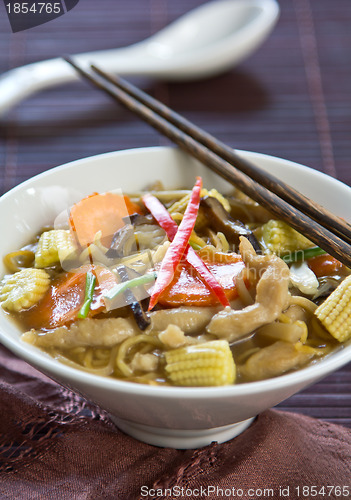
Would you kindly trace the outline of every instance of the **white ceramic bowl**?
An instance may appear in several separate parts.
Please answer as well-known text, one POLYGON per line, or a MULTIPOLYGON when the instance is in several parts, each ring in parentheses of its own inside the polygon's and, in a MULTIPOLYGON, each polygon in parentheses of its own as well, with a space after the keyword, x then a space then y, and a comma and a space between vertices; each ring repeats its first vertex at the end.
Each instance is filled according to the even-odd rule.
MULTIPOLYGON (((351 360, 351 346, 342 349, 323 360, 302 370, 269 380, 216 388, 187 388, 146 386, 97 376, 65 366, 34 347, 20 341, 20 331, 1 309, 0 314, 0 341, 16 354, 55 380, 79 393, 109 411, 119 428, 131 435, 150 444, 179 448, 191 448, 203 446, 215 440, 223 442, 235 436, 248 426, 254 417, 264 410, 275 405, 345 364, 351 360)), ((231 190, 229 185, 205 167, 175 148, 148 148, 116 152, 84 159, 53 169, 31 179, 15 188, 0 198, 1 229, 0 252, 2 256, 26 243, 44 224, 51 223, 58 213, 91 192, 120 188, 127 191, 143 188, 152 181, 160 179, 169 188, 192 186, 196 175, 203 176, 205 186, 217 187, 221 191, 231 190)), ((243 156, 255 162, 346 219, 350 218, 349 209, 351 197, 351 189, 334 179, 303 166, 284 160, 254 153, 242 152, 243 156)), ((5 270, 0 268, 0 276, 5 270)))

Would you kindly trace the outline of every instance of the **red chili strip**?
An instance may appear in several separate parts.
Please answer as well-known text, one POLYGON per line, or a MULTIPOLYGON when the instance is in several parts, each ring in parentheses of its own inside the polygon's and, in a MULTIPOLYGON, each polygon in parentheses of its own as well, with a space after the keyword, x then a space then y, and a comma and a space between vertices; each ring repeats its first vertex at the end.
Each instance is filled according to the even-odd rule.
MULTIPOLYGON (((217 297, 220 303, 225 307, 230 305, 223 289, 206 265, 201 258, 189 244, 184 253, 188 262, 193 266, 202 278, 208 287, 217 297)), ((145 194, 142 199, 145 205, 158 223, 164 229, 168 237, 172 242, 179 228, 165 207, 156 197, 150 194, 145 194)))
POLYGON ((188 245, 189 240, 195 224, 200 202, 200 196, 202 185, 202 180, 199 176, 192 191, 191 196, 182 220, 174 237, 161 263, 161 265, 154 287, 153 293, 150 299, 149 310, 151 310, 156 304, 159 297, 172 280, 176 269, 188 245))
POLYGON ((172 218, 170 214, 163 204, 159 200, 159 199, 147 192, 142 198, 143 203, 147 207, 149 211, 160 226, 166 233, 170 241, 173 240, 178 230, 178 226, 172 218))

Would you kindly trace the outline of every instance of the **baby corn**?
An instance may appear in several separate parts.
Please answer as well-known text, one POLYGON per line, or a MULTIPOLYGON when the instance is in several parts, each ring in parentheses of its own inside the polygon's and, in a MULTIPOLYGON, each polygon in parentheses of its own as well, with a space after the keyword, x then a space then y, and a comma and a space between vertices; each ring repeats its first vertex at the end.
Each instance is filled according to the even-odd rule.
POLYGON ((345 342, 351 338, 351 275, 344 280, 322 304, 318 307, 314 313, 331 335, 340 342, 345 342))
POLYGON ((182 386, 219 386, 233 384, 235 381, 236 369, 232 354, 228 342, 223 340, 219 340, 185 347, 166 352, 165 356, 166 360, 166 365, 165 369, 169 378, 175 385, 182 386))
POLYGON ((266 247, 274 254, 281 255, 298 250, 303 250, 313 246, 314 244, 304 236, 296 231, 283 221, 272 219, 262 226, 262 237, 266 247))
POLYGON ((6 277, 3 282, 3 286, 0 291, 0 302, 3 308, 9 311, 19 311, 30 308, 42 298, 48 289, 50 284, 50 278, 47 272, 41 269, 29 268, 6 277))
POLYGON ((71 234, 69 230, 50 230, 42 233, 39 240, 37 250, 35 254, 35 268, 45 268, 63 261, 68 258, 75 255, 76 248, 71 234))

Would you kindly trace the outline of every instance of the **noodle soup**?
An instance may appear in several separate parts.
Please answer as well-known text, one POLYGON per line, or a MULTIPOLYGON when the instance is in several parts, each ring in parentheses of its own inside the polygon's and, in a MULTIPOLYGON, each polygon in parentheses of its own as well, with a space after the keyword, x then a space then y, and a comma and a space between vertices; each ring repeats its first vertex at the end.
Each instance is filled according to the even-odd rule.
POLYGON ((25 246, 6 255, 4 261, 7 271, 0 292, 2 307, 18 320, 23 330, 22 340, 36 346, 67 365, 98 375, 151 385, 214 386, 237 384, 275 377, 304 367, 340 348, 351 336, 350 326, 334 322, 335 311, 349 306, 341 300, 349 286, 349 270, 311 242, 238 191, 225 195, 210 186, 203 187, 200 177, 192 190, 167 190, 159 183, 142 192, 124 194, 120 192, 94 193, 70 207, 68 219, 44 228, 25 246))

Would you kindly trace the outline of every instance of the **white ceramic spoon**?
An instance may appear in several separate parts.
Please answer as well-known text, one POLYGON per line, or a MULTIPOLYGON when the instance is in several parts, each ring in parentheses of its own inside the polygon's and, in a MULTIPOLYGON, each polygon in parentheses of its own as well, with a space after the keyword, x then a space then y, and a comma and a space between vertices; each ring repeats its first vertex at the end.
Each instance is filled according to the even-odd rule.
MULTIPOLYGON (((124 75, 138 75, 171 80, 183 80, 200 78, 216 74, 234 65, 254 51, 271 31, 279 15, 279 7, 276 0, 219 0, 203 5, 191 11, 148 39, 127 47, 87 53, 75 56, 80 63, 87 64, 94 63, 108 71, 124 75)), ((74 81, 80 77, 61 57, 49 60, 35 63, 10 70, 0 78, 0 114, 3 114, 22 100, 34 93, 48 87, 74 81)))

